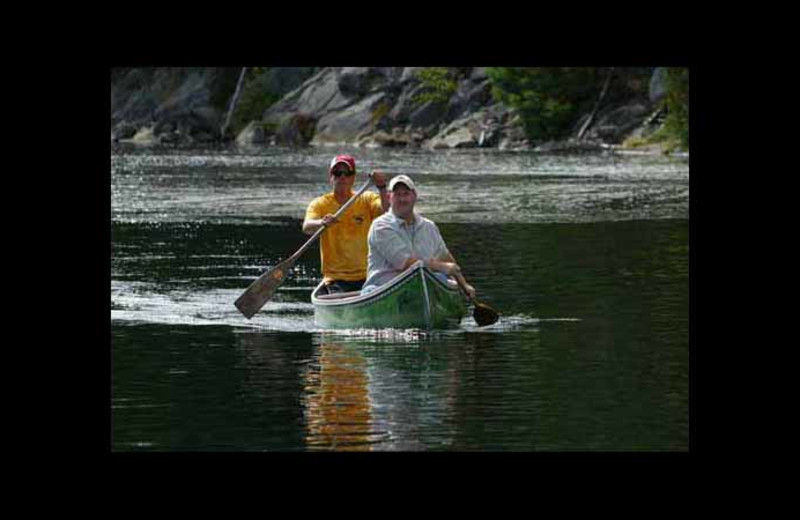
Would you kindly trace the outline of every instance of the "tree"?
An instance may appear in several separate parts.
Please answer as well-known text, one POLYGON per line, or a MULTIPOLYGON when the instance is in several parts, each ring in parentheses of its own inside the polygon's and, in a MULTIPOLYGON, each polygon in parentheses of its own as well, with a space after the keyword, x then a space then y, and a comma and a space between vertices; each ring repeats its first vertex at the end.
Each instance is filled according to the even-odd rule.
POLYGON ((667 73, 666 84, 667 90, 665 98, 665 103, 667 110, 667 116, 664 124, 666 133, 677 140, 682 148, 688 149, 689 145, 689 68, 668 68, 667 73))
POLYGON ((560 139, 567 136, 581 114, 590 110, 596 101, 607 75, 607 69, 580 67, 538 67, 536 68, 487 68, 487 73, 492 83, 492 92, 495 100, 503 102, 519 111, 524 129, 529 139, 536 140, 560 139))

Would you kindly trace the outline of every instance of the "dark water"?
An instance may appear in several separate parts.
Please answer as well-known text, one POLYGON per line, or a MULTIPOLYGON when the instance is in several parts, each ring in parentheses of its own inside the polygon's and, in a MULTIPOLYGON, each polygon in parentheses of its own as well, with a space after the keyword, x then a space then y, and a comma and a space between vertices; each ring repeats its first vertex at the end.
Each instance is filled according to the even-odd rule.
POLYGON ((456 331, 328 331, 316 329, 308 296, 319 279, 318 248, 309 250, 274 298, 251 320, 243 319, 231 302, 266 268, 293 253, 305 242, 299 219, 309 199, 324 190, 324 163, 336 150, 242 152, 115 149, 112 153, 111 250, 111 447, 117 451, 307 451, 311 450, 496 451, 686 451, 689 447, 689 274, 688 165, 687 160, 639 157, 540 157, 530 154, 467 151, 450 153, 351 150, 366 167, 413 175, 421 190, 420 210, 436 219, 446 240, 481 299, 502 313, 499 324, 479 329, 468 316, 456 331))

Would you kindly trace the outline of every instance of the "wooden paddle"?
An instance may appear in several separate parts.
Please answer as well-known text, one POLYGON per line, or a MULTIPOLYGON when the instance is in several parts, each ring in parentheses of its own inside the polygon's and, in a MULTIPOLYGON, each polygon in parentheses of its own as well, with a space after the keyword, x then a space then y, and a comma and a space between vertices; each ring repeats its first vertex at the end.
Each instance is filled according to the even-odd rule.
POLYGON ((455 276, 457 281, 467 299, 474 305, 473 317, 478 325, 479 326, 485 326, 493 324, 499 320, 499 313, 492 308, 470 297, 465 287, 466 283, 463 276, 455 276))
MULTIPOLYGON (((326 228, 324 224, 296 253, 264 273, 249 286, 246 290, 235 302, 235 306, 245 317, 249 319, 264 306, 267 301, 271 298, 282 283, 295 263, 300 257, 318 238, 326 228)), ((338 218, 372 183, 373 181, 371 174, 363 186, 334 214, 334 218, 338 218)))

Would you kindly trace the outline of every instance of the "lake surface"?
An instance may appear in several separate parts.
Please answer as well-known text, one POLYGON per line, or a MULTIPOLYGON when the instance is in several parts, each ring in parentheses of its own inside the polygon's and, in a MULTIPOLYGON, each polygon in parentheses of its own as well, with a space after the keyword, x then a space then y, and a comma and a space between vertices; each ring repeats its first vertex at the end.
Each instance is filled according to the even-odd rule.
POLYGON ((111 258, 111 449, 117 451, 681 451, 689 450, 689 164, 686 158, 611 155, 565 156, 478 150, 441 151, 361 149, 163 150, 125 145, 111 148, 111 258), (327 189, 325 173, 330 157, 341 152, 356 155, 359 170, 358 187, 372 168, 411 175, 419 189, 418 211, 435 221, 480 299, 502 313, 499 323, 479 329, 470 314, 452 331, 388 330, 327 331, 316 327, 309 294, 321 277, 317 245, 308 250, 272 300, 250 321, 241 316, 232 302, 264 271, 292 254, 309 238, 299 230, 307 203, 327 189))

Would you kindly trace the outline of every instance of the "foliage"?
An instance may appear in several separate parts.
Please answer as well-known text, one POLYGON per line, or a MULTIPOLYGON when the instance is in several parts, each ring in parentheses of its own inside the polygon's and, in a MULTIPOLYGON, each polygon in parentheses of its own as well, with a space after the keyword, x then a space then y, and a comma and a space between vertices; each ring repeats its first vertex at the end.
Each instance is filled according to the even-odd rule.
POLYGON ((269 69, 264 67, 254 67, 247 71, 239 100, 231 117, 231 130, 235 134, 241 131, 249 122, 261 120, 264 111, 281 98, 279 94, 270 91, 265 76, 269 69))
POLYGON ((546 140, 563 138, 570 132, 578 117, 593 107, 609 71, 602 68, 570 67, 538 67, 536 68, 487 68, 487 73, 492 83, 492 93, 495 100, 503 102, 519 111, 525 132, 530 140, 546 140))
POLYGON ((391 105, 384 102, 380 102, 372 111, 371 123, 373 127, 377 126, 381 121, 391 110, 391 105))
POLYGON ((667 115, 664 126, 664 131, 670 136, 677 140, 680 146, 684 149, 688 149, 689 145, 689 70, 686 68, 669 68, 667 71, 665 104, 667 109, 667 115))
POLYGON ((443 67, 432 67, 430 68, 425 68, 417 72, 417 76, 420 80, 424 88, 423 91, 415 96, 415 102, 419 104, 423 104, 430 101, 437 103, 446 103, 456 91, 458 84, 455 78, 455 72, 443 67))

